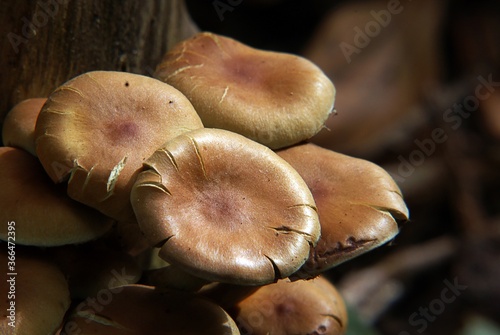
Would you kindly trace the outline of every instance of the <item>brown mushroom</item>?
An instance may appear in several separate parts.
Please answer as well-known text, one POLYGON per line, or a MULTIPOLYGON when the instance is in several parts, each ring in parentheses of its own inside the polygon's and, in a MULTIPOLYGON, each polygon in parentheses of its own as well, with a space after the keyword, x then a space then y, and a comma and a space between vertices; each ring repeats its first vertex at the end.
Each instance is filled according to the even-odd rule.
POLYGON ((301 280, 293 282, 286 280, 281 280, 275 283, 261 287, 248 297, 244 299, 228 310, 236 322, 242 334, 266 335, 271 334, 304 334, 327 335, 339 335, 345 333, 347 326, 347 313, 345 303, 336 288, 322 276, 311 280, 301 280))
POLYGON ((11 248, 2 244, 0 251, 1 264, 5 266, 0 284, 0 291, 2 295, 0 302, 0 333, 7 335, 44 334, 54 334, 58 328, 62 324, 63 318, 70 305, 70 297, 67 284, 63 274, 54 264, 40 256, 35 256, 34 252, 23 250, 18 246, 11 248))
POLYGON ((288 146, 309 138, 321 130, 334 105, 335 91, 333 84, 317 66, 304 58, 294 55, 260 50, 249 47, 230 38, 206 32, 200 33, 176 46, 166 54, 155 72, 156 77, 176 87, 190 99, 206 127, 226 129, 240 134, 272 148, 278 148, 288 146))
POLYGON ((129 202, 131 188, 144 160, 166 141, 184 132, 203 127, 202 123, 189 101, 176 89, 155 79, 135 74, 107 71, 97 71, 83 74, 67 82, 55 90, 49 97, 38 118, 35 133, 37 154, 45 169, 53 181, 60 182, 68 180, 68 194, 72 198, 97 209, 109 216, 121 221, 134 221, 132 209, 129 202))
POLYGON ((132 191, 132 203, 141 229, 153 245, 161 246, 160 257, 190 273, 208 280, 246 284, 265 284, 287 276, 296 271, 307 258, 311 245, 315 245, 320 233, 315 204, 307 185, 292 167, 268 148, 238 134, 223 130, 205 128, 180 135, 155 152, 145 163, 145 170, 139 174, 132 191))
POLYGON ((45 98, 33 98, 22 101, 12 108, 6 116, 3 123, 2 134, 3 145, 6 146, 21 148, 36 156, 35 145, 35 129, 36 121, 42 107, 47 99, 45 98))
POLYGON ((76 334, 80 332, 84 334, 122 335, 137 334, 160 335, 176 334, 188 335, 192 334, 223 335, 239 334, 237 326, 228 314, 221 308, 215 304, 189 294, 171 291, 162 293, 155 291, 152 287, 141 285, 128 285, 118 288, 107 300, 90 302, 84 301, 75 308, 62 330, 68 334, 76 334))
POLYGON ((299 272, 295 276, 312 277, 332 267, 390 241, 399 233, 398 222, 408 221, 409 213, 401 193, 397 185, 387 172, 380 167, 370 162, 340 154, 312 144, 304 144, 276 152, 297 170, 309 187, 317 204, 322 234, 317 246, 311 250, 311 255, 299 272))
MULTIPOLYGON (((64 189, 53 183, 48 177, 37 159, 22 149, 4 147, 0 147, 0 209, 0 218, 2 222, 14 221, 16 226, 16 243, 35 246, 53 246, 85 242, 101 236, 112 227, 112 220, 93 209, 87 207, 69 198, 64 189)), ((8 228, 3 223, 0 227, 0 239, 6 241, 8 237, 8 228)))

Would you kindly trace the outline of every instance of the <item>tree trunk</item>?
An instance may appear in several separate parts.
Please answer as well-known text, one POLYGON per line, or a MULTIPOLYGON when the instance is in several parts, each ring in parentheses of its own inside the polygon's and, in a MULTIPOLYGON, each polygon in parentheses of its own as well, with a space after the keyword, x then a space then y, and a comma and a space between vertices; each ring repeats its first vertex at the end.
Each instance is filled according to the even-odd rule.
POLYGON ((27 98, 36 97, 45 97, 57 87, 69 79, 82 73, 94 70, 116 70, 148 75, 152 75, 156 65, 168 48, 179 41, 188 37, 196 32, 196 28, 189 17, 183 0, 131 0, 113 1, 91 0, 80 1, 58 0, 41 0, 37 1, 17 0, 0 7, 1 50, 0 55, 1 76, 0 87, 0 119, 2 123, 6 113, 17 103, 27 98))

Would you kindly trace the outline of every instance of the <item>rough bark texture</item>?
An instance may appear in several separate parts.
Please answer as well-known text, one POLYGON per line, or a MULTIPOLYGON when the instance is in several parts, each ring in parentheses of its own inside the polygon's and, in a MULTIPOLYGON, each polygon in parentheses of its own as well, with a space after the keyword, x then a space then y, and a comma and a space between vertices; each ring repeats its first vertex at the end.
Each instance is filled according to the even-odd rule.
POLYGON ((37 1, 19 0, 0 6, 0 67, 1 71, 0 92, 0 125, 10 108, 24 99, 34 97, 45 97, 58 86, 74 76, 93 70, 114 70, 151 75, 164 52, 174 44, 194 33, 197 29, 188 16, 183 0, 132 0, 112 1, 90 0, 81 1, 59 0, 41 0, 37 1))

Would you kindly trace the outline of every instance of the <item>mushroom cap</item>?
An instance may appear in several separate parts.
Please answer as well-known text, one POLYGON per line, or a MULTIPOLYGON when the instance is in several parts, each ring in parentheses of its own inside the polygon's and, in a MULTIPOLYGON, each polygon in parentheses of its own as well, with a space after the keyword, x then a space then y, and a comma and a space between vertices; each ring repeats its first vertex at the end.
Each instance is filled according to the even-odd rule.
POLYGON ((98 311, 85 301, 77 307, 63 328, 69 335, 78 330, 85 334, 126 335, 130 334, 169 335, 212 334, 223 335, 240 334, 236 325, 229 315, 220 307, 213 303, 190 294, 171 291, 159 293, 151 287, 140 285, 125 285, 110 293, 112 298, 105 304, 101 304, 98 311))
POLYGON ((180 135, 153 154, 145 163, 145 170, 139 174, 133 189, 131 200, 141 229, 153 245, 162 246, 158 254, 168 262, 192 274, 209 280, 254 285, 268 283, 287 276, 296 271, 308 257, 310 247, 315 244, 320 234, 318 218, 313 198, 306 184, 293 168, 268 148, 238 134, 223 130, 205 128, 180 135))
POLYGON ((345 333, 347 326, 347 310, 342 297, 333 285, 322 276, 311 280, 302 280, 291 282, 287 280, 281 280, 275 283, 261 287, 252 294, 228 310, 230 314, 237 323, 242 334, 266 335, 271 334, 304 334, 339 335, 345 333))
POLYGON ((317 205, 322 233, 317 245, 311 251, 311 255, 297 275, 310 277, 392 240, 399 232, 398 221, 408 221, 409 213, 400 191, 397 185, 387 172, 377 165, 368 161, 347 156, 309 143, 278 151, 278 155, 284 159, 294 167, 302 177, 310 189, 317 205))
MULTIPOLYGON (((4 147, 0 147, 0 209, 0 220, 4 222, 15 221, 16 233, 16 244, 39 246, 54 246, 86 242, 101 236, 112 227, 112 220, 97 211, 71 199, 66 195, 65 190, 52 182, 48 177, 37 159, 22 149, 4 147)), ((8 237, 7 225, 3 224, 0 227, 0 239, 7 241, 8 237)))
POLYGON ((135 74, 109 71, 97 71, 83 74, 67 82, 58 88, 50 95, 39 116, 36 126, 36 151, 43 166, 53 181, 61 182, 69 178, 67 191, 70 197, 99 210, 109 216, 118 220, 133 221, 133 212, 129 201, 131 188, 144 160, 165 142, 184 132, 203 127, 200 119, 189 101, 179 91, 167 84, 155 79, 135 74))
POLYGON ((177 45, 165 55, 155 72, 155 76, 177 88, 190 99, 206 127, 226 129, 238 133, 274 149, 291 145, 307 139, 319 132, 333 109, 335 97, 335 89, 332 83, 316 65, 304 58, 295 55, 255 49, 229 38, 204 31, 177 45))
MULTIPOLYGON (((63 318, 71 303, 67 283, 63 274, 55 265, 42 257, 34 256, 34 253, 24 251, 16 246, 15 251, 15 268, 8 271, 16 273, 15 277, 4 272, 0 285, 0 290, 3 296, 0 300, 0 334, 54 334, 63 321, 63 318), (15 328, 8 325, 11 321, 9 309, 11 301, 15 301, 15 328), (16 296, 9 300, 8 294, 13 289, 16 296), (11 283, 6 280, 14 279, 14 287, 11 289, 11 283)), ((0 252, 1 263, 7 268, 9 260, 6 246, 2 245, 0 252)), ((37 254, 41 254, 38 249, 37 254)))
POLYGON ((35 127, 37 118, 47 98, 33 98, 22 101, 13 107, 5 117, 2 130, 2 140, 4 146, 15 147, 23 149, 36 156, 35 143, 35 127))

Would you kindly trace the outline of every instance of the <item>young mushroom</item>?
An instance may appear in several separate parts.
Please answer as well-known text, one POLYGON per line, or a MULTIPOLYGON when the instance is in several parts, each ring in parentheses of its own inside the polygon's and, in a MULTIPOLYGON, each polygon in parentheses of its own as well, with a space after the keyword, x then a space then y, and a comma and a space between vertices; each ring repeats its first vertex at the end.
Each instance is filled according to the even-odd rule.
POLYGON ((370 162, 340 154, 312 144, 303 144, 276 152, 297 170, 309 187, 317 205, 321 226, 321 237, 316 246, 312 248, 309 258, 301 269, 294 277, 303 277, 310 278, 332 267, 357 256, 392 240, 399 232, 398 222, 408 221, 409 213, 401 193, 397 185, 387 172, 380 167, 370 162))
POLYGON ((310 249, 319 238, 320 230, 315 204, 309 189, 297 172, 287 163, 268 148, 245 137, 225 130, 204 128, 183 134, 168 142, 145 161, 144 171, 140 173, 132 190, 131 200, 140 227, 152 244, 161 247, 159 255, 168 262, 194 275, 208 280, 253 285, 265 284, 288 276, 297 270, 308 257, 310 249))
POLYGON ((134 221, 133 212, 129 201, 131 188, 144 160, 165 142, 187 131, 204 127, 191 104, 184 95, 169 85, 155 79, 135 74, 109 71, 97 71, 83 74, 67 82, 58 88, 50 95, 37 120, 35 133, 36 139, 36 152, 46 171, 53 181, 59 183, 69 179, 67 191, 70 197, 94 208, 115 219, 125 221, 134 221))
POLYGON ((311 280, 301 280, 293 282, 286 280, 281 280, 275 283, 258 288, 255 292, 227 310, 236 322, 242 334, 266 335, 271 334, 299 334, 322 335, 340 335, 345 333, 347 326, 347 311, 344 301, 334 286, 326 279, 321 276, 311 280))
POLYGON ((125 335, 134 334, 163 335, 196 335, 201 334, 212 335, 240 335, 238 328, 230 316, 220 307, 213 303, 190 294, 172 291, 159 293, 152 287, 141 285, 125 285, 114 292, 108 302, 99 306, 93 306, 84 302, 77 306, 70 315, 69 319, 63 328, 65 334, 125 335))
POLYGON ((229 38, 204 31, 177 45, 165 55, 155 72, 155 76, 177 88, 190 99, 206 127, 226 129, 238 133, 274 149, 291 145, 310 138, 321 130, 334 105, 335 91, 333 84, 317 66, 304 58, 294 55, 255 49, 229 38))
POLYGON ((33 98, 22 101, 12 108, 6 116, 4 120, 2 131, 2 137, 3 145, 6 146, 21 148, 36 156, 35 143, 35 126, 39 113, 47 99, 45 98, 33 98))
MULTIPOLYGON (((73 200, 67 196, 65 190, 52 182, 48 177, 37 159, 22 149, 4 147, 0 147, 0 209, 0 220, 5 223, 11 221, 15 221, 16 240, 17 244, 36 246, 54 246, 86 242, 101 236, 112 227, 112 220, 95 210, 73 200)), ((0 227, 0 240, 8 241, 8 227, 3 223, 0 227)))

